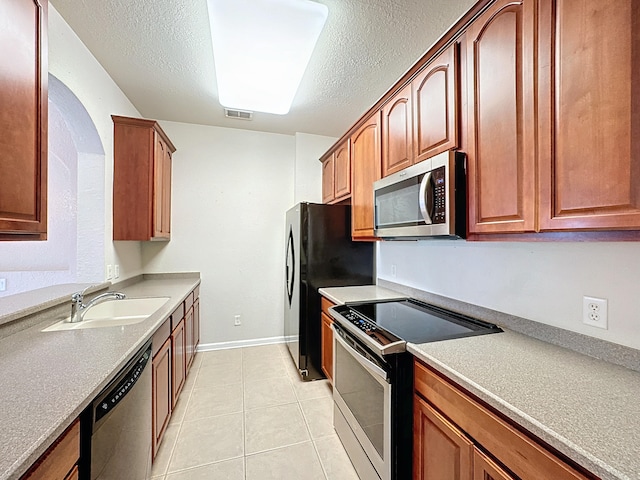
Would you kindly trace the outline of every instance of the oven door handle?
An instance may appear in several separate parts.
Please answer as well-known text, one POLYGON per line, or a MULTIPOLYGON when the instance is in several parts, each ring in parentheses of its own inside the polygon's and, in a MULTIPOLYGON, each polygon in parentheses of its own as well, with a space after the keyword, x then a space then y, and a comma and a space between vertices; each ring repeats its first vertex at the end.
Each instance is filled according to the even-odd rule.
POLYGON ((357 360, 360 365, 371 373, 385 382, 389 381, 387 372, 374 363, 364 357, 356 350, 343 339, 340 334, 336 329, 335 325, 332 324, 333 334, 334 332, 334 338, 357 360))

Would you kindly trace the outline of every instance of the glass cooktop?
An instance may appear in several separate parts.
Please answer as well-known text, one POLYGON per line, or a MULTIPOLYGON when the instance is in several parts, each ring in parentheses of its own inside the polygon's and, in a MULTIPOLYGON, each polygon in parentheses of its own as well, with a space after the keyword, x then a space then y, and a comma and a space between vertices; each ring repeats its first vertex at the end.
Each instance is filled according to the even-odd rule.
POLYGON ((349 309, 356 312, 367 322, 387 331, 404 341, 418 344, 448 339, 479 335, 487 333, 495 333, 503 331, 497 326, 413 300, 403 300, 385 302, 350 305, 349 309))

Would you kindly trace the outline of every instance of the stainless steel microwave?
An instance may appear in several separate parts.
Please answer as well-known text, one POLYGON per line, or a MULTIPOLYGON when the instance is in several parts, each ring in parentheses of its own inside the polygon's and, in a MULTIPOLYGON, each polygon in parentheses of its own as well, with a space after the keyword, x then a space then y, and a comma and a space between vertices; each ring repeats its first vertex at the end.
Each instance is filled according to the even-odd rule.
POLYGON ((466 157, 463 152, 447 151, 384 178, 374 183, 374 233, 379 238, 418 238, 425 237, 466 238, 466 157))

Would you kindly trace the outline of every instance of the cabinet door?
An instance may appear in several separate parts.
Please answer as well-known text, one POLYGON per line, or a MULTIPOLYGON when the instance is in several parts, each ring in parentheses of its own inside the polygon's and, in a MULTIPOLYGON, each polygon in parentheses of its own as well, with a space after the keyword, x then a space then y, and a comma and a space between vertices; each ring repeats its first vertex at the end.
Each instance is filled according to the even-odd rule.
POLYGON ((170 217, 171 171, 171 153, 166 144, 157 132, 154 135, 155 140, 154 161, 154 177, 153 202, 154 238, 170 238, 170 217))
POLYGON ((47 148, 48 112, 47 79, 48 75, 47 58, 47 13, 48 3, 34 0, 3 0, 0 4, 0 44, 2 48, 0 59, 0 148, 2 155, 0 162, 0 240, 26 239, 31 240, 45 240, 47 228, 47 148))
POLYGON ((194 311, 192 306, 188 311, 185 317, 185 336, 186 350, 185 354, 186 356, 185 361, 187 366, 187 370, 189 370, 191 366, 193 360, 194 350, 194 311))
POLYGON ((413 163, 412 123, 412 104, 411 85, 407 85, 390 100, 382 109, 382 177, 386 176, 401 170, 409 166, 413 163))
POLYGON ((535 166, 534 55, 535 2, 531 0, 498 0, 470 25, 462 41, 466 49, 468 146, 468 152, 469 233, 483 233, 531 232, 536 230, 535 166))
POLYGON ((65 480, 79 480, 79 469, 77 465, 72 469, 72 470, 65 478, 65 480))
POLYGON ((373 183, 381 178, 380 135, 380 112, 377 112, 366 121, 351 137, 352 163, 352 235, 353 239, 372 239, 374 226, 373 183))
POLYGON ((331 202, 334 198, 334 155, 332 154, 322 162, 322 202, 327 203, 331 202))
POLYGON ((472 464, 474 446, 458 429, 418 396, 414 396, 414 467, 414 480, 471 480, 473 476, 472 464))
POLYGON ((322 370, 330 381, 333 384, 333 333, 331 326, 334 321, 323 312, 321 314, 322 321, 321 334, 321 345, 322 355, 321 366, 322 370))
POLYGON ((640 32, 638 22, 640 3, 636 0, 596 1, 586 0, 548 0, 540 3, 540 24, 539 83, 541 92, 540 107, 540 179, 541 183, 540 230, 625 229, 640 229, 640 94, 640 64, 637 53, 640 48, 640 32))
POLYGON ((170 419, 172 402, 171 377, 172 355, 171 344, 172 344, 170 337, 164 343, 154 356, 152 362, 152 395, 153 457, 155 457, 161 442, 162 438, 170 419))
POLYGON ((180 321, 172 333, 172 409, 174 408, 184 385, 186 374, 186 358, 185 325, 185 321, 183 317, 180 321))
POLYGON ((194 355, 196 354, 197 348, 199 344, 200 338, 200 313, 199 298, 196 298, 194 302, 194 307, 193 305, 194 313, 194 355))
POLYGON ((514 480, 516 479, 507 473, 496 463, 488 457, 481 451, 478 448, 474 447, 473 460, 474 469, 473 480, 514 480))
POLYGON ((414 121, 414 164, 439 153, 458 147, 458 112, 459 108, 458 93, 459 76, 458 55, 458 43, 450 46, 433 60, 412 82, 414 121))
POLYGON ((348 139, 334 151, 334 198, 337 200, 348 196, 351 192, 351 171, 350 148, 350 143, 348 139))
POLYGON ((165 146, 165 150, 163 160, 163 189, 162 196, 163 200, 162 211, 162 230, 164 238, 170 238, 171 228, 171 191, 172 169, 172 152, 165 146))

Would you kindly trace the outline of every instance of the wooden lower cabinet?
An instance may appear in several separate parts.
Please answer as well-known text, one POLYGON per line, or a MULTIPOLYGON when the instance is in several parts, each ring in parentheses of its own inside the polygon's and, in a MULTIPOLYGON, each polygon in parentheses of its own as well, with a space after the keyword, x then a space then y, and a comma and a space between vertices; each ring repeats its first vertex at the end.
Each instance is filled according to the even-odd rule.
POLYGON ((165 342, 154 355, 152 363, 153 368, 152 373, 152 410, 153 420, 152 424, 153 436, 153 458, 155 458, 158 449, 165 431, 168 425, 172 410, 172 390, 171 386, 172 360, 172 343, 171 338, 167 338, 165 342))
POLYGON ((328 310, 331 307, 336 305, 326 298, 322 296, 321 301, 321 369, 333 385, 333 331, 331 327, 332 326, 333 320, 328 310))
POLYGON ((197 351, 197 348, 199 344, 200 338, 200 304, 199 299, 197 296, 195 299, 193 308, 194 312, 194 330, 193 334, 194 338, 194 356, 197 351))
POLYGON ((194 323, 194 311, 193 306, 186 312, 185 318, 185 359, 186 367, 187 371, 189 371, 193 362, 195 352, 194 349, 194 330, 195 332, 194 323))
POLYGON ((64 480, 77 478, 77 466, 80 456, 80 420, 76 420, 54 443, 40 458, 20 480, 64 480))
POLYGON ((416 360, 414 367, 414 480, 442 480, 447 479, 501 480, 528 479, 579 480, 596 479, 590 474, 580 472, 545 447, 532 435, 523 433, 522 429, 495 414, 477 400, 467 395, 455 385, 416 360))
POLYGON ((473 456, 473 480, 516 480, 515 478, 507 473, 495 462, 476 447, 474 447, 473 456))
POLYGON ((473 473, 473 443, 461 432, 416 394, 414 401, 414 479, 431 480, 471 480, 473 473))
POLYGON ((65 478, 65 480, 79 480, 79 472, 78 465, 76 465, 70 473, 65 478))
POLYGON ((321 366, 322 370, 332 384, 333 382, 333 332, 331 326, 334 321, 323 312, 321 315, 322 320, 321 331, 322 362, 321 366))
POLYGON ((173 353, 172 358, 172 408, 175 408, 176 403, 184 385, 186 377, 186 348, 185 325, 185 321, 183 317, 178 323, 171 335, 171 344, 173 353))
POLYGON ((153 337, 153 377, 152 402, 153 458, 155 458, 162 441, 163 436, 184 385, 195 355, 196 350, 200 337, 200 326, 199 287, 196 288, 174 311, 158 329, 153 337))

